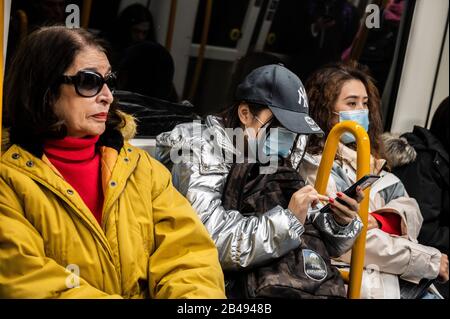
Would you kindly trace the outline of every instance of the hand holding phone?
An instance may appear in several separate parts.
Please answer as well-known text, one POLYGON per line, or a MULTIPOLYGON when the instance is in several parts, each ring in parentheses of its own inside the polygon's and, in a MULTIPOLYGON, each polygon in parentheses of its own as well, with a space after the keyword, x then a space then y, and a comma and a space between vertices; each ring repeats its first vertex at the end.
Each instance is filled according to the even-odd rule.
MULTIPOLYGON (((343 193, 348 196, 355 199, 356 197, 356 191, 358 186, 360 187, 362 191, 369 187, 376 181, 380 178, 380 177, 381 176, 368 174, 364 176, 355 183, 348 188, 343 193)), ((336 200, 343 204, 346 204, 338 198, 336 198, 336 200)))
MULTIPOLYGON (((362 190, 364 190, 370 186, 376 181, 380 178, 380 177, 381 176, 368 174, 364 176, 351 186, 343 192, 346 195, 351 198, 356 199, 357 193, 357 189, 358 185, 362 190)), ((320 211, 321 212, 326 212, 330 210, 330 204, 326 204, 320 211)), ((334 200, 344 205, 348 206, 345 201, 341 200, 338 196, 334 200)))

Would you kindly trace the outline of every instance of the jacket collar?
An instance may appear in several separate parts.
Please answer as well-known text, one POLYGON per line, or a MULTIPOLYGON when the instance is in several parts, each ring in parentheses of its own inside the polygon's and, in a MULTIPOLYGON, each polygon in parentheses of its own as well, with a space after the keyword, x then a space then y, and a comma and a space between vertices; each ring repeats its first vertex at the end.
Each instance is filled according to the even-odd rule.
MULTIPOLYGON (((357 171, 357 152, 349 148, 340 142, 338 146, 337 154, 344 163, 350 166, 353 170, 357 171)), ((382 170, 387 160, 381 159, 375 159, 371 154, 370 159, 370 170, 372 174, 379 174, 382 170)), ((306 153, 304 157, 304 161, 318 168, 321 162, 322 154, 313 155, 306 153)))
MULTIPOLYGON (((158 158, 164 162, 168 161, 171 152, 173 148, 188 148, 194 153, 199 156, 200 164, 199 170, 201 174, 206 174, 227 173, 229 165, 234 156, 240 157, 241 153, 234 145, 231 138, 228 134, 229 131, 225 128, 220 117, 210 115, 205 118, 202 125, 198 120, 191 123, 183 123, 178 125, 171 131, 162 133, 156 137, 157 143, 158 158), (205 135, 213 135, 215 139, 208 139, 205 135), (203 136, 205 129, 210 130, 203 136)), ((291 153, 297 154, 301 144, 299 141, 291 153)))
POLYGON ((67 204, 78 215, 85 225, 93 231, 101 241, 108 251, 109 246, 103 233, 94 216, 73 187, 63 179, 53 166, 47 165, 48 159, 42 159, 35 156, 26 150, 19 146, 14 144, 2 155, 1 161, 3 165, 7 165, 32 179, 36 182, 49 190, 67 204))
POLYGON ((51 191, 54 194, 70 206, 75 214, 79 216, 86 226, 90 228, 99 239, 111 256, 113 256, 104 232, 104 225, 111 207, 123 191, 130 176, 136 168, 140 155, 136 148, 127 143, 117 152, 114 148, 106 147, 101 147, 102 184, 104 195, 103 220, 102 225, 99 225, 94 216, 76 191, 70 184, 66 182, 62 176, 44 155, 42 159, 35 156, 26 150, 17 145, 12 145, 1 157, 1 163, 15 169, 51 191))
POLYGON ((223 126, 222 121, 220 117, 210 115, 205 118, 205 123, 206 127, 210 129, 214 132, 216 137, 213 143, 218 147, 223 150, 225 156, 239 155, 240 151, 234 147, 233 143, 226 131, 225 127, 223 126))
MULTIPOLYGON (((118 152, 114 149, 107 147, 100 148, 101 154, 102 176, 102 185, 105 199, 104 203, 103 212, 109 212, 110 208, 119 197, 124 189, 129 178, 136 168, 141 155, 136 148, 128 143, 125 143, 123 148, 118 152)), ((109 216, 103 216, 105 221, 109 216)))
POLYGON ((408 134, 407 140, 411 139, 415 142, 411 142, 411 145, 419 150, 420 149, 434 152, 435 156, 433 160, 434 164, 442 178, 443 183, 448 187, 449 183, 449 155, 440 141, 428 130, 419 126, 415 126, 411 138, 408 134))
MULTIPOLYGON (((357 152, 353 150, 341 143, 339 143, 338 148, 338 154, 341 158, 343 162, 349 165, 356 171, 357 169, 357 152)), ((370 158, 370 172, 373 174, 379 174, 382 170, 386 163, 386 160, 382 159, 377 159, 371 155, 370 158)))

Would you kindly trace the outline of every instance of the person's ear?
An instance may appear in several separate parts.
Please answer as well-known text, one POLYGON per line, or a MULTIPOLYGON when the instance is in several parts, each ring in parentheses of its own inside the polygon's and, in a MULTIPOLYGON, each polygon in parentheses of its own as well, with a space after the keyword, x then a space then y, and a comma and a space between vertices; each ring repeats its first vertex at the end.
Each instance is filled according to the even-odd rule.
POLYGON ((238 108, 238 114, 241 124, 247 127, 251 126, 251 124, 253 120, 253 116, 247 103, 241 102, 238 108))

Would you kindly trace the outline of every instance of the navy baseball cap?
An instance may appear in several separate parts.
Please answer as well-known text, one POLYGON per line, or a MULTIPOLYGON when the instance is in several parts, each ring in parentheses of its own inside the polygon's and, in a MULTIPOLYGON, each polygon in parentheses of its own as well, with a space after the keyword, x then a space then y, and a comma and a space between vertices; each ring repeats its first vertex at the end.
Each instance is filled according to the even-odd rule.
POLYGON ((292 72, 283 66, 276 64, 272 64, 257 68, 251 72, 237 88, 235 96, 235 100, 244 101, 261 105, 268 106, 276 118, 283 126, 291 131, 302 134, 325 134, 309 115, 309 108, 308 101, 305 89, 300 79, 292 72))

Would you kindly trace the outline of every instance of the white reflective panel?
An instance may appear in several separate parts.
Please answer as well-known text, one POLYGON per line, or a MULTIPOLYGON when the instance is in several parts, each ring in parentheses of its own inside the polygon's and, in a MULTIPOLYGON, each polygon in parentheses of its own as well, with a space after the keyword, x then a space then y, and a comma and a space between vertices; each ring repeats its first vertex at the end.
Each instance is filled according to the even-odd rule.
POLYGON ((134 146, 140 148, 146 151, 153 157, 155 157, 156 145, 156 140, 153 138, 136 138, 138 139, 133 139, 128 142, 134 146))

